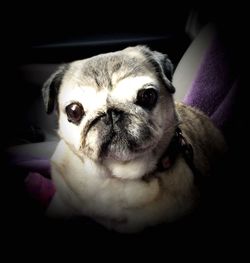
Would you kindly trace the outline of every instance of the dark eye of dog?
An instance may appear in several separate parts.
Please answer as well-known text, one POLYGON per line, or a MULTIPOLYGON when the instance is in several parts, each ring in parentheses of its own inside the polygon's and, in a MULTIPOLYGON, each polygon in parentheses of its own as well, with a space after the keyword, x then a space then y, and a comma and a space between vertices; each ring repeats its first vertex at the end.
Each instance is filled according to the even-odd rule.
POLYGON ((136 104, 144 108, 148 109, 152 109, 155 105, 157 101, 158 97, 158 94, 156 90, 152 88, 148 88, 150 89, 143 89, 139 90, 137 95, 136 104))
POLYGON ((73 123, 78 124, 82 118, 84 114, 84 110, 82 105, 79 103, 72 103, 67 106, 66 106, 65 110, 68 118, 68 121, 73 123))

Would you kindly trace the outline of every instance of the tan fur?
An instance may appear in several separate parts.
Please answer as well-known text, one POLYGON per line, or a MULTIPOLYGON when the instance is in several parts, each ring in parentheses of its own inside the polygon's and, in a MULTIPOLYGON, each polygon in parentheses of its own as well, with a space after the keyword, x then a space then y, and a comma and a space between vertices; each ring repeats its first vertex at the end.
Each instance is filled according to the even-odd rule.
POLYGON ((197 109, 191 107, 180 103, 176 103, 176 110, 179 116, 180 122, 180 127, 189 143, 191 143, 194 151, 194 161, 197 168, 201 171, 203 176, 209 175, 216 164, 216 163, 222 156, 226 150, 226 146, 224 138, 220 131, 216 128, 208 117, 203 113, 197 109))

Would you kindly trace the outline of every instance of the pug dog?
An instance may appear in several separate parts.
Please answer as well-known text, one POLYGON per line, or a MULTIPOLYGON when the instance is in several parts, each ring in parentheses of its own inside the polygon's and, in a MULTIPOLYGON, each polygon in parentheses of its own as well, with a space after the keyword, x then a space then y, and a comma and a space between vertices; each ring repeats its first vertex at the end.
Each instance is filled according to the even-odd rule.
POLYGON ((167 55, 152 50, 146 46, 134 46, 118 51, 104 54, 62 65, 45 83, 42 89, 47 113, 52 113, 55 108, 58 116, 58 132, 60 140, 51 160, 52 179, 56 187, 56 193, 47 211, 47 216, 59 218, 89 217, 109 229, 120 232, 133 233, 161 223, 174 221, 192 211, 199 199, 199 187, 195 179, 210 175, 216 163, 225 151, 225 142, 221 133, 203 113, 186 105, 174 102, 173 95, 175 89, 171 82, 173 66, 167 55))

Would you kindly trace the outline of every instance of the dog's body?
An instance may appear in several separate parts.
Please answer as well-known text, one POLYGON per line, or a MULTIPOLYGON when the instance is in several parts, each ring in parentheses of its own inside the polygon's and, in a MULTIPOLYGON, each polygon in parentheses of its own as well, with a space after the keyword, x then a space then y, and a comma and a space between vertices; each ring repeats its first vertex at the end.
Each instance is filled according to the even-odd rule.
POLYGON ((174 89, 171 83, 172 66, 169 60, 161 53, 153 52, 145 47, 138 46, 113 53, 109 53, 73 63, 60 69, 48 80, 43 89, 47 111, 51 112, 55 105, 55 97, 59 98, 57 105, 59 116, 59 134, 61 139, 51 161, 52 167, 52 178, 55 183, 57 192, 48 210, 48 215, 68 217, 81 215, 88 216, 108 227, 121 232, 134 232, 159 223, 171 221, 187 213, 193 208, 197 201, 198 191, 194 183, 194 172, 180 151, 177 153, 173 161, 166 170, 158 170, 159 161, 171 144, 177 127, 181 129, 185 140, 192 145, 194 153, 193 165, 204 176, 209 175, 211 168, 225 148, 223 137, 204 114, 194 109, 181 104, 174 104, 172 96, 174 89))

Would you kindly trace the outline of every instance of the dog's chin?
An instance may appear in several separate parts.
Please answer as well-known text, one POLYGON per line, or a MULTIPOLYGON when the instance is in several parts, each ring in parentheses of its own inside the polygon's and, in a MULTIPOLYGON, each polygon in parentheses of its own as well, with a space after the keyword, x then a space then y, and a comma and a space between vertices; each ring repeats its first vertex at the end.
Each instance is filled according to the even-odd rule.
POLYGON ((106 150, 105 154, 102 154, 101 159, 106 160, 113 160, 119 162, 128 162, 138 158, 147 154, 153 150, 155 146, 154 144, 150 144, 152 145, 143 146, 136 148, 132 150, 123 147, 121 150, 119 146, 118 147, 113 145, 112 145, 106 150))

